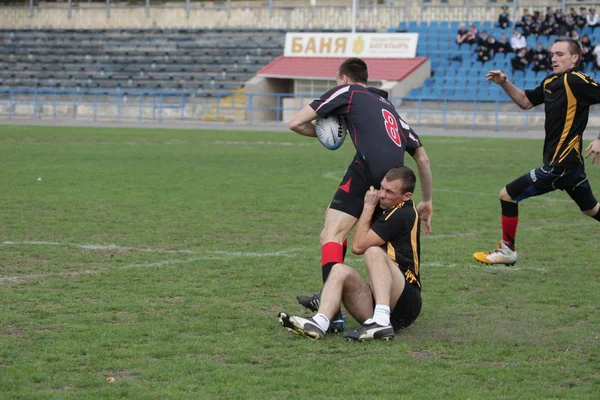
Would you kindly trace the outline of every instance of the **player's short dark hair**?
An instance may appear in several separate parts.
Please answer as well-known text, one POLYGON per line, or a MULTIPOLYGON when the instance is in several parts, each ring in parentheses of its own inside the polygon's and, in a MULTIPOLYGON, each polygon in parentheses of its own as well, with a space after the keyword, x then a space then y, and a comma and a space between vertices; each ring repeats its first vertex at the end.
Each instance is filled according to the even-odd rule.
POLYGON ((582 51, 581 46, 578 41, 573 39, 567 38, 563 38, 559 39, 555 39, 554 44, 558 43, 563 42, 567 43, 570 54, 574 55, 578 55, 578 62, 581 61, 582 55, 582 51))
POLYGON ((405 166, 401 166, 390 169, 385 176, 386 181, 391 181, 402 180, 403 182, 402 189, 403 193, 411 192, 412 193, 414 192, 416 183, 416 177, 413 171, 409 168, 405 166))
POLYGON ((338 76, 345 75, 353 82, 367 84, 368 78, 368 70, 367 65, 362 59, 358 58, 348 58, 340 65, 338 73, 340 75, 338 76))

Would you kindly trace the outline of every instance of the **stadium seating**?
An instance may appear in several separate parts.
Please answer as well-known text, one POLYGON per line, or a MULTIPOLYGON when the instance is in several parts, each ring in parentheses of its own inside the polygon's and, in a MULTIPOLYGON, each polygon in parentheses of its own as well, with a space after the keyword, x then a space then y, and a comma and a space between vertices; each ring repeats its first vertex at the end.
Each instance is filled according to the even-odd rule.
MULTIPOLYGON (((497 55, 491 60, 485 63, 478 62, 474 45, 467 44, 460 46, 455 43, 456 32, 459 28, 461 21, 432 21, 424 27, 424 23, 407 23, 403 22, 388 31, 404 31, 420 33, 417 49, 417 56, 429 57, 432 67, 432 75, 422 87, 411 90, 403 99, 410 100, 493 101, 510 101, 509 97, 496 85, 485 83, 485 73, 491 69, 500 69, 507 73, 509 77, 520 88, 532 88, 538 85, 540 81, 546 74, 542 72, 537 73, 530 69, 523 71, 516 71, 513 75, 511 64, 512 53, 506 56, 501 54, 497 55)), ((503 32, 509 39, 512 35, 512 28, 504 30, 493 26, 492 21, 466 21, 466 25, 475 24, 480 30, 484 30, 498 39, 503 32)), ((528 45, 534 47, 539 40, 545 47, 556 38, 543 36, 538 38, 528 37, 528 45)), ((593 43, 600 43, 600 30, 592 31, 588 27, 581 32, 589 35, 593 43)), ((586 69, 586 73, 595 73, 586 69)), ((595 77, 600 78, 600 74, 595 77)))
POLYGON ((280 30, 152 30, 120 29, 116 30, 0 30, 3 45, 0 49, 0 88, 11 88, 76 89, 83 92, 107 89, 176 91, 181 93, 206 96, 232 93, 255 75, 256 71, 283 53, 285 32, 280 30))

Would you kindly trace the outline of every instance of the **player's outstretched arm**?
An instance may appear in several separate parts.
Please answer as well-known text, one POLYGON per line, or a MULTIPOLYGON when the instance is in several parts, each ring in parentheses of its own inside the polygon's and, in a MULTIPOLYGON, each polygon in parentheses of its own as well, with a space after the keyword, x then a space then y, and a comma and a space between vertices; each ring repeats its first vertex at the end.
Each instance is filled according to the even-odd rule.
POLYGON ((431 233, 431 221, 433 213, 432 196, 432 176, 430 164, 430 161, 426 152, 423 147, 417 148, 413 157, 417 165, 420 182, 421 192, 421 200, 417 207, 420 219, 425 226, 425 233, 431 233))
POLYGON ((586 159, 591 156, 592 156, 591 163, 594 164, 600 164, 600 135, 599 138, 593 141, 587 146, 585 150, 586 152, 585 157, 586 159))
POLYGON ((311 122, 318 117, 317 113, 311 107, 307 105, 293 116, 289 123, 289 129, 302 135, 312 137, 317 137, 315 127, 311 122))
POLYGON ((519 89, 511 83, 508 79, 506 74, 499 70, 490 70, 486 75, 486 82, 493 82, 499 85, 518 106, 522 109, 527 110, 533 107, 533 105, 526 96, 524 91, 519 89))

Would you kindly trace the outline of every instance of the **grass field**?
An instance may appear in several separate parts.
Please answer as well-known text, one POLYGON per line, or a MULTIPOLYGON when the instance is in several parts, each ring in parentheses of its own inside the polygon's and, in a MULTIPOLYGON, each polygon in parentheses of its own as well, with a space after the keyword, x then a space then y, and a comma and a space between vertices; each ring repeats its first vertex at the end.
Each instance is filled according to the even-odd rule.
MULTIPOLYGON (((287 133, 0 126, 0 398, 5 399, 521 399, 597 399, 600 392, 600 269, 598 263, 599 224, 581 213, 562 191, 522 203, 517 243, 520 259, 514 267, 475 264, 472 252, 493 249, 500 238, 498 190, 506 183, 540 164, 542 141, 526 139, 423 137, 434 172, 434 207, 433 234, 422 238, 423 311, 417 322, 389 343, 347 343, 338 335, 316 343, 289 333, 277 324, 279 310, 306 316, 294 296, 320 289, 318 236, 325 208, 354 152, 349 142, 336 152, 327 151, 314 140, 287 133)), ((600 167, 587 165, 591 183, 600 191, 600 167)), ((346 261, 365 274, 361 257, 350 255, 346 261)))

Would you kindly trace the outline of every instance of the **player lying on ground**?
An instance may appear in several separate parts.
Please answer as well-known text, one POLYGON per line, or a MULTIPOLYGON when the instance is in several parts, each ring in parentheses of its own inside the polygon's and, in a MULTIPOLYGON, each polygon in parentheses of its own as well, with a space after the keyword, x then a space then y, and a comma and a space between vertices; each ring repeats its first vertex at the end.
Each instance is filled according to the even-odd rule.
POLYGON ((421 287, 419 271, 420 261, 420 227, 418 213, 411 199, 415 187, 416 177, 412 170, 406 167, 398 167, 390 170, 382 180, 380 190, 371 187, 364 197, 364 206, 357 224, 352 244, 352 253, 363 254, 370 284, 368 284, 354 268, 342 263, 335 264, 323 288, 317 314, 310 318, 291 316, 285 312, 279 313, 279 319, 282 325, 291 332, 315 339, 324 338, 328 330, 332 319, 343 303, 346 309, 363 326, 343 334, 348 340, 392 339, 396 331, 407 327, 415 321, 421 310, 421 287), (379 208, 378 217, 372 223, 372 218, 379 208))

